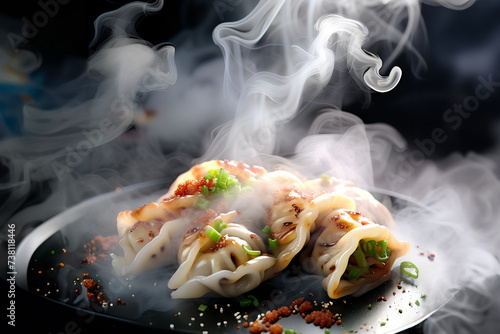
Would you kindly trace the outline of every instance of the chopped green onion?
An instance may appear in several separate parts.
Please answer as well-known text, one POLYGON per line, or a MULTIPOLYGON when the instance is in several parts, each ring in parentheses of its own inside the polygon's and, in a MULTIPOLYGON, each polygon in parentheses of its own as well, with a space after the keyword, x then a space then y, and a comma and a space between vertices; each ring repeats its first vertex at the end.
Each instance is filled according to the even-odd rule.
POLYGON ((227 227, 227 224, 224 223, 222 219, 220 219, 215 222, 215 224, 214 228, 217 232, 221 233, 220 232, 227 227))
POLYGON ((253 302, 249 299, 244 299, 240 301, 240 306, 242 307, 246 307, 251 305, 252 303, 253 302))
POLYGON ((419 274, 419 271, 417 266, 411 262, 409 261, 403 261, 400 266, 400 268, 401 272, 414 278, 418 278, 419 274), (409 269, 413 269, 413 272, 411 271, 406 270, 409 269))
POLYGON ((364 254, 359 247, 358 247, 354 253, 353 254, 355 257, 359 267, 362 273, 367 273, 368 271, 368 265, 364 254))
POLYGON ((360 277, 361 273, 361 270, 357 268, 350 266, 348 266, 348 268, 351 267, 348 273, 348 279, 351 280, 356 280, 360 277))
POLYGON ((278 249, 279 247, 277 239, 268 238, 268 242, 271 249, 278 249))
POLYGON ((246 245, 244 243, 242 246, 243 250, 250 255, 257 256, 261 254, 261 251, 257 250, 254 250, 248 249, 246 245))
POLYGON ((257 298, 256 297, 252 295, 248 295, 247 297, 252 300, 252 302, 253 306, 257 307, 259 303, 257 298))
POLYGON ((416 299, 415 304, 418 306, 420 306, 420 302, 417 300, 416 299))
POLYGON ((330 330, 329 329, 325 329, 324 333, 325 331, 325 334, 330 334, 330 330))
POLYGON ((386 322, 382 322, 381 321, 380 326, 385 326, 386 324, 386 322))
POLYGON ((330 177, 328 175, 324 174, 321 175, 321 180, 326 183, 329 183, 330 181, 330 177))
POLYGON ((401 309, 399 309, 399 313, 403 313, 403 310, 401 309))
POLYGON ((295 334, 297 333, 293 330, 289 329, 285 329, 284 332, 286 334, 295 334))
POLYGON ((198 309, 199 311, 204 312, 207 308, 209 306, 202 304, 198 307, 198 309))
POLYGON ((372 304, 369 304, 368 307, 369 310, 373 309, 372 308, 372 304))
POLYGON ((205 185, 203 185, 202 190, 202 195, 207 196, 209 195, 209 188, 205 185))
POLYGON ((215 242, 217 243, 219 240, 221 236, 219 232, 218 232, 213 228, 209 225, 207 225, 204 233, 211 239, 215 242))
POLYGON ((271 230, 270 226, 266 225, 262 230, 262 233, 267 234, 271 234, 271 230))
POLYGON ((388 241, 384 240, 377 242, 374 240, 370 240, 365 242, 360 242, 360 247, 363 252, 367 255, 371 256, 378 260, 382 262, 384 262, 388 260, 390 255, 390 251, 387 247, 387 242, 388 241), (377 251, 377 246, 380 246, 380 255, 377 251))
POLYGON ((426 294, 422 294, 421 297, 421 298, 425 299, 427 297, 426 294))
POLYGON ((205 210, 206 210, 211 203, 211 201, 203 197, 199 196, 196 201, 195 204, 198 208, 205 210))
POLYGON ((216 186, 206 189, 202 187, 202 194, 206 195, 211 194, 223 194, 227 196, 232 196, 237 195, 242 192, 252 190, 252 188, 245 186, 243 190, 241 183, 237 180, 235 176, 229 174, 229 172, 222 168, 217 169, 212 169, 208 171, 204 178, 208 181, 213 180, 216 186), (205 192, 208 191, 208 193, 205 192))

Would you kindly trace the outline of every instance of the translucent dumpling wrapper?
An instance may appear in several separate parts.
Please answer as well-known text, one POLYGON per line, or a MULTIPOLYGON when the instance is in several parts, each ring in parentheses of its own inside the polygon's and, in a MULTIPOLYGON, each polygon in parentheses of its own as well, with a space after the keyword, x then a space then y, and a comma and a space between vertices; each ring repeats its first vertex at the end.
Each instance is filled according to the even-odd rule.
POLYGON ((115 271, 121 275, 134 275, 146 270, 158 268, 175 262, 177 253, 178 240, 182 235, 185 230, 188 223, 187 219, 182 217, 182 211, 193 203, 195 196, 190 196, 162 202, 161 203, 151 202, 143 206, 132 211, 128 210, 120 212, 117 218, 117 227, 119 238, 119 245, 123 251, 123 256, 112 254, 112 265, 115 271))
POLYGON ((376 223, 392 228, 395 224, 389 209, 372 196, 370 192, 356 186, 353 182, 333 177, 322 176, 323 177, 305 182, 306 191, 321 192, 334 192, 342 194, 351 198, 356 203, 356 210, 363 213, 363 215, 367 217, 376 223))
POLYGON ((311 233, 315 231, 317 219, 326 213, 339 208, 351 209, 355 209, 355 205, 352 199, 340 194, 334 193, 327 193, 316 197, 312 195, 305 194, 298 188, 293 186, 283 188, 277 193, 270 211, 268 225, 271 229, 271 239, 277 240, 277 248, 273 249, 273 254, 277 257, 277 261, 272 270, 271 275, 276 274, 288 266, 292 259, 301 251, 308 241, 311 233))
POLYGON ((376 287, 390 279, 391 275, 391 269, 396 259, 408 253, 411 245, 407 242, 401 242, 396 239, 387 227, 376 224, 372 221, 358 212, 349 210, 335 210, 325 217, 320 224, 319 234, 317 238, 310 258, 303 264, 321 274, 326 276, 322 283, 330 298, 334 299, 349 295, 358 296, 376 287), (365 251, 370 248, 377 253, 374 257, 365 251), (387 251, 383 254, 379 254, 385 247, 381 244, 385 244, 387 251))
POLYGON ((168 283, 169 289, 177 289, 171 293, 171 298, 195 298, 200 297, 212 291, 224 297, 233 297, 256 288, 266 277, 266 272, 277 261, 273 256, 265 254, 266 250, 264 243, 259 236, 240 224, 232 223, 237 217, 238 213, 234 211, 227 214, 222 214, 200 222, 190 229, 184 237, 178 253, 179 266, 168 283), (220 231, 220 237, 218 241, 213 240, 207 231, 216 228, 218 224, 227 225, 220 231), (255 252, 260 254, 251 254, 255 252))

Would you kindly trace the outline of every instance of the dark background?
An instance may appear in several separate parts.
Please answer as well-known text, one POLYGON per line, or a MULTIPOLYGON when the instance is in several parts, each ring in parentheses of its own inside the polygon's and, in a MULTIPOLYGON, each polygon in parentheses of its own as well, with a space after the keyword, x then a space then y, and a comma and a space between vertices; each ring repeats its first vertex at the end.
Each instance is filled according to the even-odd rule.
MULTIPOLYGON (((500 118, 498 109, 500 94, 495 92, 486 100, 455 130, 442 119, 445 111, 474 93, 476 87, 479 83, 477 77, 492 75, 493 81, 500 82, 500 4, 493 0, 484 0, 477 2, 466 10, 456 11, 441 7, 423 5, 422 12, 428 35, 427 47, 421 50, 428 68, 413 74, 408 55, 403 55, 394 62, 403 69, 403 77, 399 85, 389 94, 373 94, 369 108, 348 105, 347 110, 360 116, 365 123, 382 122, 392 125, 402 133, 410 143, 430 136, 432 129, 440 127, 446 130, 446 135, 451 139, 436 148, 436 157, 444 156, 454 152, 466 153, 470 151, 484 152, 494 147, 500 136, 498 123, 500 118)), ((42 66, 39 71, 48 70, 55 74, 45 78, 44 84, 56 83, 66 76, 76 75, 75 71, 70 71, 64 67, 64 59, 85 59, 95 51, 96 46, 89 46, 94 36, 94 21, 102 13, 113 10, 130 1, 80 1, 74 0, 60 6, 58 13, 28 42, 27 47, 38 50, 42 56, 42 66)), ((163 10, 140 20, 136 31, 153 45, 166 42, 179 31, 196 26, 209 10, 213 10, 214 1, 166 1, 163 10)), ((1 1, 0 12, 12 18, 14 23, 19 23, 23 17, 31 19, 40 9, 36 1, 1 1)), ((219 22, 213 20, 213 27, 219 22)))
MULTIPOLYGON (((438 127, 444 129, 450 140, 436 146, 436 150, 430 158, 439 159, 455 152, 464 153, 470 152, 487 153, 496 148, 500 139, 500 87, 472 113, 456 130, 443 120, 444 112, 474 93, 480 76, 487 78, 490 74, 495 82, 500 82, 500 2, 492 0, 481 0, 464 11, 453 11, 442 7, 423 6, 423 17, 428 33, 428 44, 423 53, 429 67, 417 75, 413 74, 408 56, 401 56, 395 63, 402 68, 404 73, 401 83, 389 94, 374 94, 369 107, 352 106, 346 109, 360 116, 365 123, 383 122, 392 125, 401 132, 410 144, 429 137, 433 129, 438 127)), ((73 0, 60 6, 58 14, 53 17, 25 47, 39 51, 43 60, 38 72, 50 71, 51 75, 45 77, 45 85, 49 86, 60 82, 62 78, 70 78, 83 69, 84 60, 96 50, 89 45, 94 36, 94 21, 101 14, 119 7, 128 1, 73 0), (64 65, 66 59, 80 59, 82 67, 69 69, 64 65)), ((103 330, 142 330, 126 323, 119 323, 100 317, 87 323, 89 317, 25 291, 18 289, 16 295, 18 333, 30 332, 45 333, 73 332, 74 328, 66 326, 74 321, 83 334, 103 330)), ((153 44, 166 42, 179 31, 196 25, 207 10, 214 4, 210 1, 167 1, 163 10, 140 21, 137 30, 142 37, 153 44)), ((32 18, 40 8, 36 1, 0 1, 0 13, 4 15, 0 22, 0 27, 6 29, 21 24, 23 17, 32 18)), ((2 280, 2 293, 8 289, 6 282, 2 280)), ((414 328, 411 332, 418 332, 420 328, 414 328)))

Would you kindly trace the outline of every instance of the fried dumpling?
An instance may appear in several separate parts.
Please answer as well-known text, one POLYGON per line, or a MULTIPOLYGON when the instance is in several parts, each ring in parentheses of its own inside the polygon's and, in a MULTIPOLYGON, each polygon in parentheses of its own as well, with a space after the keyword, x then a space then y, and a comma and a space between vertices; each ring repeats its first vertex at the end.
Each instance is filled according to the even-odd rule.
POLYGON ((266 271, 277 261, 273 256, 265 254, 266 250, 264 243, 258 235, 250 231, 241 224, 233 223, 239 214, 235 211, 218 215, 210 214, 209 210, 206 217, 198 221, 194 226, 189 229, 183 239, 178 256, 179 266, 168 283, 169 289, 177 289, 171 293, 172 298, 193 298, 200 297, 212 291, 226 297, 233 297, 255 288, 264 280, 266 271), (214 239, 210 232, 220 230, 218 239, 214 239))
POLYGON ((116 254, 111 254, 113 267, 118 274, 123 275, 133 275, 149 269, 158 268, 175 262, 177 251, 176 245, 178 245, 177 239, 181 237, 188 223, 186 219, 181 217, 183 210, 191 205, 196 198, 192 196, 190 197, 185 197, 159 203, 151 202, 143 206, 132 211, 128 210, 120 212, 117 218, 117 227, 119 238, 119 245, 123 251, 123 257, 116 254))
POLYGON ((401 242, 396 239, 387 227, 376 224, 372 221, 358 212, 350 210, 341 209, 330 212, 319 224, 323 227, 317 231, 320 233, 316 240, 311 256, 306 263, 308 268, 313 267, 319 273, 326 276, 322 283, 330 298, 339 298, 346 295, 358 296, 380 285, 391 278, 391 269, 395 260, 408 253, 410 246, 408 242, 401 242))
POLYGON ((339 208, 354 209, 356 204, 349 198, 340 194, 334 193, 327 193, 316 197, 313 195, 304 194, 298 187, 292 186, 282 188, 276 195, 270 212, 268 224, 271 229, 271 239, 277 240, 278 247, 273 250, 273 254, 277 257, 277 262, 273 268, 274 274, 284 269, 290 262, 303 248, 309 239, 310 235, 316 228, 316 220, 325 213, 339 208))

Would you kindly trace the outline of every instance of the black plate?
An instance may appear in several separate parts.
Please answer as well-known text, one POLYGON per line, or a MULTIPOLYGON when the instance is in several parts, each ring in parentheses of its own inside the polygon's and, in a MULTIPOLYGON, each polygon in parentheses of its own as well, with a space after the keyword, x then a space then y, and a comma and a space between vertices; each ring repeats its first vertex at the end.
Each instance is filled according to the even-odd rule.
MULTIPOLYGON (((99 243, 91 243, 97 235, 106 236, 116 236, 116 216, 119 211, 133 209, 156 199, 168 189, 167 181, 156 181, 138 185, 90 199, 64 212, 44 223, 25 238, 19 246, 17 264, 18 272, 17 283, 23 288, 67 307, 124 323, 181 333, 212 333, 216 331, 227 333, 244 333, 249 331, 239 328, 246 321, 251 322, 266 311, 289 305, 296 298, 302 297, 312 302, 318 309, 324 307, 340 317, 342 323, 331 328, 337 332, 362 332, 394 333, 412 327, 426 319, 451 297, 439 294, 440 286, 434 278, 446 257, 443 253, 426 245, 424 233, 420 234, 412 228, 412 224, 421 224, 429 214, 425 208, 401 196, 379 190, 371 190, 372 194, 391 210, 399 227, 391 231, 400 239, 412 242, 412 251, 394 264, 392 280, 358 298, 348 297, 331 301, 321 286, 322 277, 308 273, 295 261, 275 278, 265 282, 255 290, 236 298, 223 298, 213 295, 191 300, 171 300, 167 284, 173 268, 160 269, 131 279, 127 279, 116 276, 111 268, 109 250, 104 251, 99 243), (400 273, 399 264, 402 260, 414 262, 420 270, 420 276, 416 280, 400 273), (258 306, 241 307, 239 302, 249 295, 255 296, 259 302, 258 306), (92 279, 96 286, 92 289, 85 289, 83 279, 92 279), (85 259, 89 253, 97 256, 96 262, 89 264, 85 259), (94 292, 94 299, 89 299, 86 292, 94 292), (200 312, 199 305, 207 305, 206 310, 200 312)), ((324 329, 306 323, 302 317, 296 314, 278 321, 285 328, 305 333, 324 333, 324 329)))

